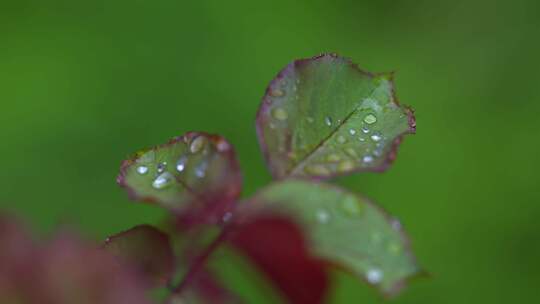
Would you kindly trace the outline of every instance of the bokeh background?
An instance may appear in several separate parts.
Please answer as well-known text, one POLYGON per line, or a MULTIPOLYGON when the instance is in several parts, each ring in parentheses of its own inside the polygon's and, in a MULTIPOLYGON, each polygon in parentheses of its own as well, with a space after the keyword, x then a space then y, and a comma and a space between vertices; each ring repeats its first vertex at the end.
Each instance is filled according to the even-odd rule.
MULTIPOLYGON (((307 57, 329 51, 349 57, 369 71, 397 71, 397 92, 401 101, 416 108, 418 133, 405 139, 393 168, 383 174, 366 174, 340 179, 339 183, 368 195, 401 219, 412 238, 414 251, 433 277, 413 283, 394 303, 531 303, 538 300, 540 279, 540 205, 538 170, 540 166, 539 118, 540 112, 540 2, 535 0, 492 1, 364 0, 302 1, 281 0, 261 1, 100 0, 82 1, 1 0, 0 11, 0 208, 22 216, 43 234, 63 223, 74 223, 86 236, 97 239, 139 223, 158 223, 165 213, 157 207, 131 203, 114 182, 121 159, 140 148, 157 144, 192 129, 224 134, 235 146, 244 172, 246 196, 270 181, 255 138, 254 117, 266 85, 282 67, 295 58, 307 57)), ((335 273, 337 281, 329 303, 380 303, 375 292, 348 275, 335 273)), ((246 287, 243 294, 254 303, 258 302, 246 287)))

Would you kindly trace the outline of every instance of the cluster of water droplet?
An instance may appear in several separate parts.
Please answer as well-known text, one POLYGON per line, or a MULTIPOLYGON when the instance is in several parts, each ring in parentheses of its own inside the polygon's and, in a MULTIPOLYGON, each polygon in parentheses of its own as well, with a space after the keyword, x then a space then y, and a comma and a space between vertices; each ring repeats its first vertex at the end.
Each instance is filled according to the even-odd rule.
MULTIPOLYGON (((364 276, 367 282, 374 285, 381 284, 385 278, 385 274, 384 269, 376 265, 381 265, 381 253, 384 257, 384 251, 393 256, 399 256, 403 248, 399 242, 395 240, 396 234, 391 232, 383 232, 375 229, 370 235, 368 239, 371 243, 369 252, 364 252, 361 254, 367 254, 370 260, 370 265, 365 268, 364 276)), ((329 209, 325 207, 316 208, 313 212, 313 218, 315 223, 328 227, 334 220, 338 223, 349 218, 356 221, 359 217, 364 215, 366 206, 354 196, 345 196, 337 205, 337 209, 329 209)), ((393 231, 398 232, 401 230, 401 223, 396 219, 391 219, 389 224, 393 231)))
MULTIPOLYGON (((201 136, 196 136, 190 141, 188 148, 188 152, 181 155, 174 165, 174 169, 177 175, 185 172, 190 156, 198 154, 204 151, 208 141, 207 137, 201 136)), ((158 190, 166 188, 171 185, 176 179, 174 174, 168 170, 168 162, 159 162, 156 166, 155 170, 156 174, 151 184, 153 188, 158 190)), ((203 160, 196 165, 193 170, 194 175, 198 178, 205 178, 209 163, 207 160, 203 160)), ((230 149, 230 145, 224 140, 221 140, 216 143, 216 147, 219 152, 224 152, 230 149)), ((146 165, 138 165, 135 171, 140 175, 145 175, 150 172, 150 168, 146 165)))
MULTIPOLYGON (((357 113, 364 116, 359 117, 361 124, 361 128, 350 128, 341 134, 337 134, 332 137, 337 147, 342 148, 337 153, 333 148, 326 156, 322 151, 314 157, 316 163, 307 165, 302 169, 309 175, 327 176, 335 172, 349 172, 358 167, 370 167, 374 166, 376 159, 382 156, 386 147, 384 137, 377 127, 378 119, 375 113, 383 109, 375 98, 366 98, 361 100, 359 106, 361 110, 357 113)), ((282 100, 287 94, 297 96, 297 88, 300 82, 299 78, 293 82, 282 79, 269 88, 267 99, 271 106, 269 113, 272 118, 269 123, 270 130, 283 127, 290 118, 290 114, 284 105, 282 100)), ((309 152, 308 145, 304 141, 297 145, 292 144, 296 148, 288 152, 286 140, 282 137, 276 147, 280 153, 287 153, 287 157, 292 160, 296 160, 304 154, 309 152)), ((321 125, 331 128, 342 129, 342 121, 331 116, 325 116, 321 125)), ((308 125, 316 123, 314 117, 308 116, 304 119, 308 125)), ((297 138, 292 139, 296 142, 297 138)))
MULTIPOLYGON (((376 157, 383 155, 384 143, 384 137, 380 132, 371 130, 377 122, 377 118, 375 114, 371 113, 367 113, 362 120, 362 126, 360 130, 353 128, 348 129, 344 134, 337 134, 333 137, 337 146, 346 146, 342 149, 342 153, 337 153, 333 150, 316 164, 307 165, 304 169, 308 174, 321 175, 329 175, 334 169, 340 172, 345 172, 353 170, 359 161, 360 166, 368 166, 372 164, 376 157), (354 143, 355 140, 365 144, 365 146, 360 146, 354 143), (360 160, 359 155, 364 155, 360 160)), ((330 127, 334 125, 333 119, 328 115, 324 120, 324 124, 330 127)), ((337 121, 338 125, 342 121, 337 121)))
MULTIPOLYGON (((273 104, 275 100, 279 100, 286 96, 287 88, 287 81, 283 79, 277 83, 272 84, 272 85, 268 90, 268 96, 265 101, 269 104, 273 104)), ((278 125, 282 125, 289 117, 288 112, 282 107, 277 105, 270 108, 270 114, 273 120, 269 122, 269 127, 275 130, 278 125)))

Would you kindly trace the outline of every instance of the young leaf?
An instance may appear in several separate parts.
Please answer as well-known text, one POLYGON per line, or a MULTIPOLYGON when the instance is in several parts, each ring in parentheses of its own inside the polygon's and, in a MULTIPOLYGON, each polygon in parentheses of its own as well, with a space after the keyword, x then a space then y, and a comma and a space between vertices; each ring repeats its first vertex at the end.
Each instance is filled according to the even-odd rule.
POLYGON ((168 235, 149 225, 140 225, 110 237, 106 241, 103 248, 127 264, 135 267, 143 277, 145 277, 150 284, 157 287, 166 285, 172 276, 174 272, 175 257, 170 243, 168 235))
POLYGON ((260 144, 270 170, 274 178, 280 179, 291 176, 300 177, 304 176, 322 179, 337 175, 342 175, 357 171, 384 171, 396 156, 396 151, 403 135, 415 132, 415 120, 412 110, 407 107, 399 105, 394 93, 393 73, 374 74, 362 71, 348 59, 331 55, 322 55, 309 59, 296 60, 283 69, 268 87, 257 115, 257 131, 260 144))
POLYGON ((199 132, 190 132, 182 136, 177 137, 162 145, 139 152, 133 157, 123 162, 117 182, 126 189, 132 199, 155 203, 177 212, 204 209, 203 213, 213 214, 219 217, 238 196, 241 190, 241 176, 238 164, 232 146, 222 137, 199 132))
POLYGON ((229 236, 229 241, 257 265, 274 283, 282 292, 291 304, 314 304, 323 303, 327 288, 328 280, 323 263, 310 255, 302 232, 297 225, 286 217, 268 215, 256 216, 245 221, 235 223, 229 236))
MULTIPOLYGON (((410 251, 409 242, 402 229, 401 224, 365 198, 353 194, 334 186, 299 180, 288 180, 281 182, 275 183, 262 190, 245 206, 249 210, 268 209, 273 212, 280 212, 294 217, 301 225, 316 255, 326 260, 330 263, 353 273, 377 288, 386 296, 391 296, 397 293, 405 284, 407 279, 422 273, 410 251)), ((261 241, 253 238, 254 246, 258 246, 261 241)), ((261 238, 272 236, 274 232, 268 230, 268 235, 261 238)))

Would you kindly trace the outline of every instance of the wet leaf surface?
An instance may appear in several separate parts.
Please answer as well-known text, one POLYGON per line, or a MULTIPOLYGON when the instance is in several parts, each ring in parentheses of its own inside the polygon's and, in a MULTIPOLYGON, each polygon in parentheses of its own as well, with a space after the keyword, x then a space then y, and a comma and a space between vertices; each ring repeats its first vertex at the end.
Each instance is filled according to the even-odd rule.
POLYGON ((397 148, 404 134, 415 133, 415 120, 412 110, 404 106, 400 106, 394 94, 393 73, 374 74, 362 71, 349 60, 335 55, 322 55, 309 59, 296 60, 283 69, 268 87, 257 116, 257 130, 261 147, 273 176, 279 179, 287 177, 310 177, 321 179, 358 171, 384 171, 395 158, 397 148))
MULTIPOLYGON (((295 218, 300 224, 312 249, 320 257, 336 266, 352 273, 375 287, 387 296, 395 295, 405 284, 408 279, 422 273, 410 249, 408 240, 399 221, 363 197, 334 186, 299 180, 289 180, 275 183, 260 191, 251 201, 246 204, 246 210, 255 210, 259 212, 277 212, 295 218)), ((256 244, 262 241, 253 239, 256 244)))
POLYGON ((241 190, 241 176, 232 146, 222 137, 199 132, 190 132, 183 136, 177 137, 162 145, 139 152, 133 157, 123 162, 120 173, 117 180, 120 185, 127 190, 132 199, 154 203, 179 213, 184 212, 190 213, 196 216, 203 215, 219 217, 225 212, 239 195, 241 190))

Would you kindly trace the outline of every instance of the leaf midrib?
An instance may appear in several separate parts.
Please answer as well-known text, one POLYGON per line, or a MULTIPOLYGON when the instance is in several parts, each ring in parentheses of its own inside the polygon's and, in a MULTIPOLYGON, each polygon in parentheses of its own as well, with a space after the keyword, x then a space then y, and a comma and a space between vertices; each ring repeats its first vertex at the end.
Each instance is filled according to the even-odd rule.
MULTIPOLYGON (((296 171, 298 169, 303 167, 303 163, 307 161, 312 156, 325 144, 329 141, 329 139, 333 137, 341 128, 352 116, 355 113, 361 108, 361 104, 355 107, 330 133, 330 134, 323 138, 323 140, 301 158, 292 169, 287 172, 284 178, 291 177, 296 171)), ((376 86, 368 93, 366 98, 372 98, 374 91, 378 88, 376 86)))

